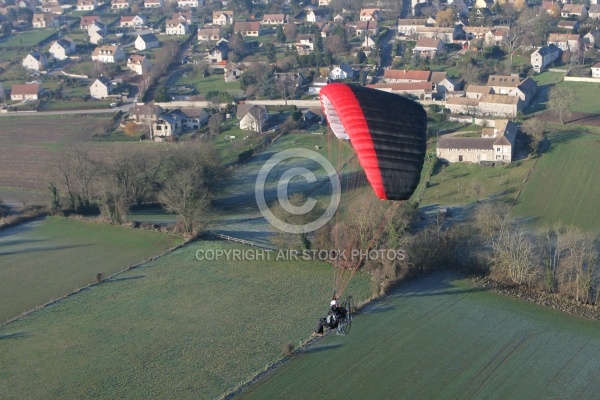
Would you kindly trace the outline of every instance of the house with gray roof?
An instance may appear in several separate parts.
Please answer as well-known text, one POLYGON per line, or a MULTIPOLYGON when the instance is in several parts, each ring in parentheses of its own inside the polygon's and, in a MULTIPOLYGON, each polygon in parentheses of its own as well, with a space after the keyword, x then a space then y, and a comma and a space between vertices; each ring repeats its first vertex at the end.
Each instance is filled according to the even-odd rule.
POLYGON ((176 109, 164 113, 156 118, 152 126, 152 135, 154 140, 163 140, 168 137, 177 136, 186 131, 200 128, 200 121, 199 117, 189 116, 180 109, 176 109))
POLYGON ((262 130, 269 117, 268 111, 264 106, 249 104, 241 104, 237 106, 236 116, 240 121, 239 123, 240 129, 247 130, 251 130, 260 133, 264 132, 262 130))
POLYGON ((546 67, 556 60, 559 59, 562 52, 555 44, 551 43, 536 50, 532 53, 530 58, 532 67, 533 70, 538 73, 542 72, 546 67))
POLYGON ((156 35, 152 33, 147 33, 145 34, 138 35, 134 43, 135 48, 138 50, 143 50, 160 47, 160 42, 156 35))

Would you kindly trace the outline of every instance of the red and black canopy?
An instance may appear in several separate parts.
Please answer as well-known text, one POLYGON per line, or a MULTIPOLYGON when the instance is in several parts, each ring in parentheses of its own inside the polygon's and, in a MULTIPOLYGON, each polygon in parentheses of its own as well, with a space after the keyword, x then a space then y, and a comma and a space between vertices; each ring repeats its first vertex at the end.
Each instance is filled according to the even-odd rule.
POLYGON ((426 131, 427 119, 426 112, 420 104, 400 95, 369 88, 338 83, 325 85, 319 93, 324 113, 335 135, 343 139, 349 139, 366 174, 368 180, 379 199, 392 200, 407 200, 418 186, 426 152, 426 131))

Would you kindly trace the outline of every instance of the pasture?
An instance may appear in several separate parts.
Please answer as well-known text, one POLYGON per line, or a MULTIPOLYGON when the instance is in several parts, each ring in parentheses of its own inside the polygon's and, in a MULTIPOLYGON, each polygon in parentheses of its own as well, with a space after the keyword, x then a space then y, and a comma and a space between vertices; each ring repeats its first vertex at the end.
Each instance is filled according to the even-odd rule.
POLYGON ((297 354, 234 398, 247 399, 268 399, 272 398, 301 399, 326 397, 333 389, 337 397, 348 399, 532 399, 571 398, 596 400, 600 391, 600 381, 596 379, 600 364, 600 332, 597 321, 584 320, 533 304, 482 291, 450 276, 441 274, 404 283, 393 293, 368 305, 355 319, 348 337, 329 335, 297 354))
POLYGON ((196 93, 204 95, 211 91, 215 91, 226 92, 236 96, 241 93, 240 84, 239 82, 225 82, 222 74, 215 74, 205 78, 200 75, 202 74, 196 73, 192 68, 179 77, 173 85, 187 85, 196 86, 196 93))
MULTIPOLYGON (((295 346, 307 339, 319 317, 326 312, 331 293, 332 266, 316 261, 263 259, 253 261, 220 258, 216 260, 198 260, 196 256, 219 250, 255 251, 255 249, 222 242, 197 242, 44 309, 0 329, 0 399, 95 398, 150 398, 205 399, 216 398, 282 358, 282 347, 288 343, 295 346)), ((358 300, 370 297, 370 283, 367 277, 358 274, 347 291, 358 300)))
POLYGON ((552 139, 551 149, 539 159, 513 210, 514 215, 528 219, 537 226, 552 225, 559 222, 565 225, 575 225, 585 230, 596 231, 600 230, 600 210, 597 203, 594 199, 600 198, 600 187, 597 183, 597 175, 600 170, 600 160, 597 155, 600 148, 597 135, 587 135, 583 136, 572 133, 564 133, 552 139))
POLYGON ((15 34, 10 37, 5 41, 0 43, 0 49, 9 49, 29 47, 36 47, 42 42, 46 40, 57 32, 55 29, 34 29, 36 30, 27 31, 15 34))
POLYGON ((128 266, 149 258, 180 243, 181 239, 173 235, 109 225, 85 222, 55 217, 51 217, 0 231, 0 323, 4 321, 95 281, 97 272, 106 276, 119 271, 128 266))

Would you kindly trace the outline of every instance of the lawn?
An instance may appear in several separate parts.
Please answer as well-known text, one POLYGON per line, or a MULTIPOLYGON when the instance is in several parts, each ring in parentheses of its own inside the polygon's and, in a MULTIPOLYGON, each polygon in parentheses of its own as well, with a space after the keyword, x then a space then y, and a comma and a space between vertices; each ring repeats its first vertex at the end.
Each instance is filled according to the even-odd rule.
POLYGON ((13 35, 6 40, 0 44, 0 49, 9 48, 36 47, 41 42, 47 39, 51 36, 56 33, 56 29, 37 29, 35 30, 27 31, 13 35))
MULTIPOLYGON (((196 258, 217 250, 246 251, 255 249, 221 242, 198 242, 35 313, 0 330, 0 397, 4 399, 93 398, 147 398, 208 399, 217 398, 281 358, 283 345, 296 345, 307 339, 316 322, 326 311, 331 294, 332 266, 316 261, 275 260, 263 254, 263 260, 229 260, 201 261, 196 258)), ((365 277, 357 274, 349 291, 358 300, 370 296, 370 281, 365 277)))
POLYGON ((477 165, 458 163, 449 164, 444 167, 440 165, 436 166, 429 185, 425 192, 421 205, 437 204, 444 205, 463 204, 476 202, 476 194, 474 187, 478 184, 480 188, 479 200, 496 196, 500 199, 509 200, 514 199, 533 163, 530 159, 496 167, 484 167, 477 165))
POLYGON ((97 273, 110 274, 155 255, 179 243, 180 239, 174 236, 151 231, 146 231, 108 225, 89 223, 56 217, 42 220, 0 231, 0 256, 2 260, 0 268, 0 322, 15 316, 20 313, 59 297, 94 281, 97 273))
POLYGON ((176 85, 187 85, 196 86, 196 92, 200 94, 206 95, 208 92, 213 91, 227 92, 235 96, 241 93, 240 84, 239 82, 225 82, 223 75, 214 75, 204 78, 192 70, 179 77, 175 84, 176 85))
POLYGON ((454 280, 446 275, 434 276, 405 283, 391 295, 376 301, 355 317, 350 334, 345 337, 330 335, 298 354, 235 397, 242 399, 294 399, 323 398, 332 386, 339 397, 347 399, 533 399, 596 399, 600 390, 600 381, 596 378, 600 363, 600 332, 597 322, 580 319, 529 303, 504 297, 469 286, 467 281, 454 280))
POLYGON ((570 89, 573 91, 575 100, 570 107, 571 112, 592 113, 596 114, 600 113, 600 102, 598 99, 598 92, 600 89, 600 83, 578 82, 564 81, 555 85, 558 87, 565 87, 570 89))
POLYGON ((552 225, 559 222, 565 225, 575 225, 585 230, 596 231, 600 230, 600 211, 596 202, 589 200, 600 198, 600 186, 596 184, 600 167, 600 160, 597 155, 600 148, 597 135, 588 135, 582 136, 572 133, 564 133, 552 141, 551 150, 540 158, 521 194, 514 208, 514 214, 528 219, 537 226, 552 225))

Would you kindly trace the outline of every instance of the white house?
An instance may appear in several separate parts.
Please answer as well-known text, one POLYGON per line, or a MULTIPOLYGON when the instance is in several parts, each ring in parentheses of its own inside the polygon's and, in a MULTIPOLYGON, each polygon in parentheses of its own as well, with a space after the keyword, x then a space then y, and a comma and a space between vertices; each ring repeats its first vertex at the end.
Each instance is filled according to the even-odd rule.
POLYGON ((157 8, 162 8, 164 5, 164 1, 162 0, 144 0, 143 5, 144 3, 144 8, 148 9, 157 8))
POLYGON ((597 63, 591 67, 591 73, 593 78, 600 78, 600 62, 598 63, 597 63))
POLYGON ((73 54, 76 50, 76 45, 72 40, 68 39, 60 39, 53 42, 50 47, 49 52, 52 57, 57 60, 64 60, 68 59, 70 54, 73 54))
POLYGON ((251 130, 262 134, 262 130, 269 117, 267 110, 264 106, 248 104, 240 104, 237 108, 236 116, 240 121, 240 129, 247 130, 251 130))
POLYGON ((532 67, 533 70, 538 73, 542 72, 545 68, 560 57, 561 51, 555 44, 551 43, 536 50, 532 53, 530 58, 532 67))
POLYGON ((35 71, 41 71, 46 69, 47 63, 47 58, 42 52, 36 51, 31 53, 30 53, 23 59, 22 64, 25 69, 35 71))
POLYGON ((166 34, 171 35, 183 35, 187 34, 188 26, 188 25, 185 21, 174 19, 170 19, 166 21, 166 34))
POLYGON ((98 6, 97 1, 95 0, 78 0, 76 5, 77 11, 91 11, 95 10, 98 6))
POLYGON ((145 50, 159 47, 160 45, 159 39, 154 34, 150 33, 145 33, 147 34, 138 35, 134 43, 135 48, 138 50, 145 50))
POLYGON ((16 84, 12 85, 10 96, 11 100, 19 100, 17 101, 26 100, 38 100, 41 89, 41 85, 37 83, 32 84, 16 84))
POLYGON ((120 61, 125 59, 125 55, 119 45, 105 45, 96 47, 91 57, 93 61, 98 61, 106 63, 117 63, 120 61))
POLYGON ((139 28, 143 27, 147 25, 147 20, 145 16, 140 14, 136 15, 124 16, 121 16, 120 21, 120 27, 128 27, 139 28))
POLYGON ((152 65, 148 59, 144 56, 140 55, 134 55, 129 56, 127 63, 127 69, 135 72, 139 75, 143 75, 149 72, 152 67, 152 65))
POLYGON ((177 3, 178 8, 182 9, 187 8, 198 8, 203 5, 203 1, 197 0, 178 0, 177 3))
POLYGON ((132 3, 132 0, 111 0, 111 9, 116 10, 124 10, 130 8, 132 3))
POLYGON ((232 24, 234 20, 233 21, 234 16, 233 11, 229 10, 221 10, 219 11, 213 11, 212 22, 215 25, 230 25, 232 24))
POLYGON ((339 80, 350 79, 354 77, 355 73, 354 69, 347 64, 343 63, 336 66, 331 70, 329 74, 329 78, 333 80, 339 80))
POLYGON ((92 98, 97 99, 105 99, 111 94, 112 90, 112 83, 107 77, 101 76, 95 80, 90 87, 90 94, 92 98))
POLYGON ((330 20, 330 10, 326 8, 319 8, 312 10, 308 10, 306 14, 306 19, 308 22, 312 22, 314 23, 319 22, 326 21, 330 20))

